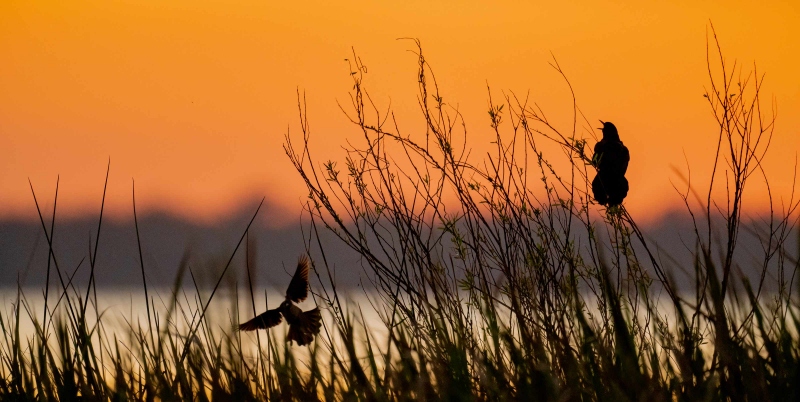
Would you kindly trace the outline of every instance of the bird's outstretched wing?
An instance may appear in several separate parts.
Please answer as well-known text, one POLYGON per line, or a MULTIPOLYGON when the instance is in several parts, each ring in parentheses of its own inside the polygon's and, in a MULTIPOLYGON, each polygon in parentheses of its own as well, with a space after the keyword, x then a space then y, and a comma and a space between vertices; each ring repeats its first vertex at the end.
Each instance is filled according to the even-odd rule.
POLYGON ((278 308, 267 311, 244 323, 239 325, 239 331, 252 331, 258 329, 265 329, 270 328, 282 322, 282 315, 278 308))
POLYGON ((301 346, 309 344, 313 339, 315 335, 319 333, 321 326, 321 321, 322 317, 318 308, 314 309, 303 313, 295 324, 290 325, 289 331, 287 335, 287 341, 294 341, 301 346))
POLYGON ((298 303, 306 299, 308 294, 308 286, 309 264, 308 258, 304 255, 299 259, 296 271, 287 289, 286 298, 296 303, 298 303))

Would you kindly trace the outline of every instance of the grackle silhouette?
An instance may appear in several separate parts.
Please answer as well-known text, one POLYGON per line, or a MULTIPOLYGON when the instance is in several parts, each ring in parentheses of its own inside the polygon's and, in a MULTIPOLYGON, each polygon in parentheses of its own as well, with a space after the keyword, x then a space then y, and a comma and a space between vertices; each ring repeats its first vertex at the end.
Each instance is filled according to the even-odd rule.
POLYGON ((294 341, 301 346, 309 344, 320 330, 321 326, 321 316, 319 308, 304 312, 293 304, 301 302, 307 298, 308 290, 309 259, 303 255, 299 260, 296 270, 286 292, 286 299, 279 307, 267 311, 244 323, 239 325, 239 330, 246 331, 251 331, 259 329, 268 329, 282 322, 282 316, 290 326, 286 341, 294 341))
POLYGON ((603 137, 595 146, 592 160, 597 170, 597 174, 592 183, 594 197, 600 205, 612 206, 621 204, 629 189, 628 181, 624 176, 626 172, 630 158, 629 152, 620 139, 617 129, 613 123, 601 121, 603 137))

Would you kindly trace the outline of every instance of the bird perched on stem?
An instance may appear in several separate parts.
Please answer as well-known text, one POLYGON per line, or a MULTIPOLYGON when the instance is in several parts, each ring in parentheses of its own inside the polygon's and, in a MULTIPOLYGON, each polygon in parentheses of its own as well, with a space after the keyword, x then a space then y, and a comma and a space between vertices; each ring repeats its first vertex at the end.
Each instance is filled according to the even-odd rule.
POLYGON ((321 315, 318 307, 312 310, 304 312, 293 303, 300 303, 307 298, 309 285, 308 281, 309 267, 309 259, 303 255, 299 260, 296 270, 286 292, 286 298, 279 307, 267 311, 244 323, 239 325, 239 330, 246 331, 251 331, 259 329, 267 329, 277 325, 285 318, 290 327, 286 340, 293 341, 302 346, 310 343, 321 328, 321 315))
POLYGON ((624 176, 626 172, 630 158, 629 152, 620 139, 617 129, 613 123, 601 121, 603 137, 595 146, 592 161, 597 170, 597 174, 592 183, 593 196, 599 204, 611 206, 619 205, 627 195, 629 188, 628 181, 624 176))

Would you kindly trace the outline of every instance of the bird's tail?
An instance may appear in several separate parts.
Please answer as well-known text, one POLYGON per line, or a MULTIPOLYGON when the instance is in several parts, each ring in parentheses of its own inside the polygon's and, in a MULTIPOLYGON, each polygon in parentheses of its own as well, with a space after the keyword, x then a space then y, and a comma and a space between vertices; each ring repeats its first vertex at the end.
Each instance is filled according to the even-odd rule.
POLYGON ((287 341, 294 341, 301 346, 309 344, 313 339, 315 335, 319 333, 321 326, 321 321, 322 317, 318 308, 302 313, 298 322, 291 325, 287 336, 287 341))

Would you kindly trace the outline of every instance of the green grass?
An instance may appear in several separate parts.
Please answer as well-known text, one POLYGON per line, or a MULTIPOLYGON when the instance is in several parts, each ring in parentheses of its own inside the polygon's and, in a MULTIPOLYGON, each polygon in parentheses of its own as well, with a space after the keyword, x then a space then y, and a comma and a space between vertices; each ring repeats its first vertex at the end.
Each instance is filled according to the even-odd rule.
MULTIPOLYGON (((45 315, 31 309, 21 290, 9 314, 0 317, 0 397, 4 400, 425 400, 546 401, 797 400, 800 395, 800 307, 794 289, 800 248, 788 243, 797 203, 770 215, 763 225, 745 226, 741 220, 745 183, 763 171, 760 162, 770 142, 774 120, 762 119, 759 98, 761 78, 709 66, 710 89, 705 93, 721 130, 708 195, 718 185, 730 191, 725 205, 695 195, 694 189, 681 195, 695 227, 693 267, 677 266, 662 254, 675 257, 683 250, 655 250, 624 207, 600 208, 587 193, 594 169, 577 107, 573 110, 576 123, 571 132, 560 132, 538 109, 510 94, 498 105, 490 97, 489 126, 496 134, 496 151, 481 159, 470 155, 460 113, 444 101, 419 45, 418 86, 423 133, 405 134, 366 92, 365 69, 359 58, 352 59, 352 108, 346 111, 361 137, 349 143, 343 165, 312 159, 308 144, 311 138, 303 100, 299 102, 302 140, 287 134, 286 151, 308 189, 307 247, 314 261, 315 300, 326 313, 324 329, 308 349, 287 345, 274 330, 253 336, 233 331, 235 321, 257 309, 249 276, 230 285, 231 299, 215 296, 237 253, 248 253, 248 226, 211 292, 181 289, 188 268, 182 263, 171 294, 163 304, 154 304, 145 283, 147 322, 130 322, 126 329, 112 329, 98 304, 94 282, 79 290, 49 248, 57 290, 44 289, 49 298, 45 315), (364 322, 362 310, 346 303, 318 232, 327 230, 360 255, 366 280, 374 286, 372 302, 381 319, 364 322), (739 230, 752 230, 762 241, 764 255, 743 259, 736 254, 739 230), (207 312, 229 300, 232 322, 215 322, 207 312), (36 333, 22 337, 19 323, 31 321, 36 333), (674 277, 688 276, 690 287, 678 288, 674 277), (238 293, 249 295, 251 305, 239 302, 238 293)), ((41 219, 49 245, 52 232, 41 219)))

